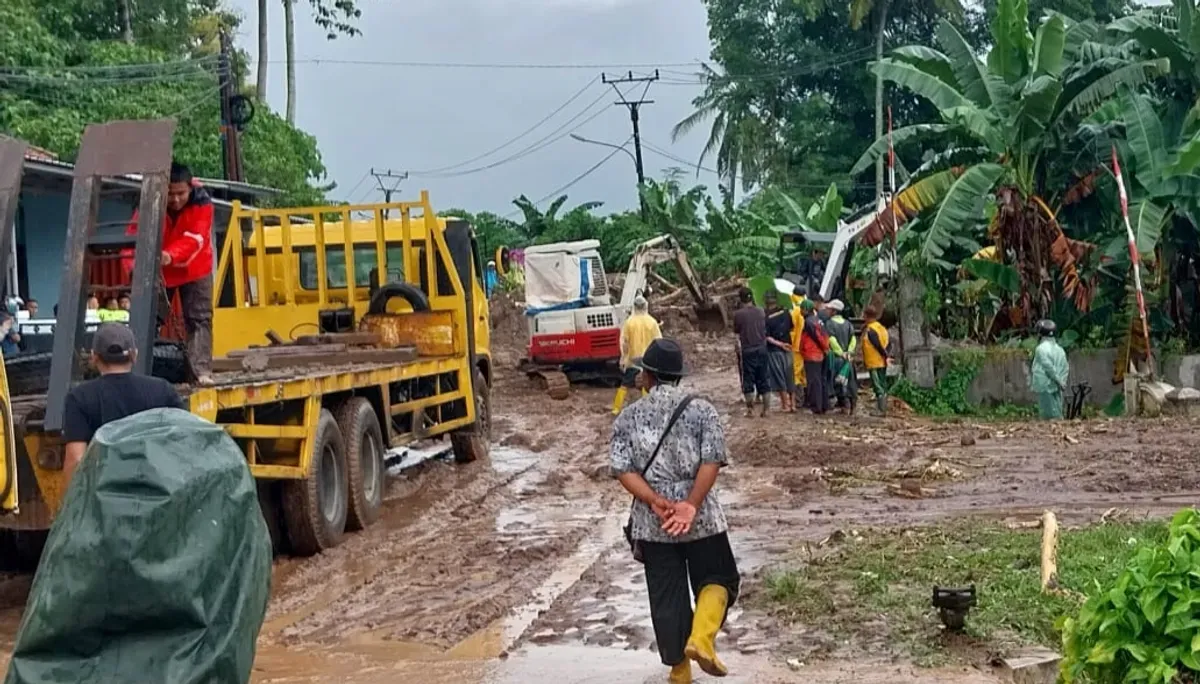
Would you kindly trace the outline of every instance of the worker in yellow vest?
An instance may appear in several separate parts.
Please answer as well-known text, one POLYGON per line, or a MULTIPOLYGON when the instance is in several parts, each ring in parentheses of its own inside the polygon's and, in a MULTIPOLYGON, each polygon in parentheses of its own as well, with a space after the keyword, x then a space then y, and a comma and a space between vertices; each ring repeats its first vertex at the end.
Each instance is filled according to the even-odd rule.
POLYGON ((639 371, 632 361, 642 357, 651 342, 662 337, 659 324, 648 312, 648 302, 643 296, 639 295, 634 299, 633 312, 622 327, 620 344, 621 352, 620 367, 622 371, 622 382, 613 401, 612 414, 617 415, 621 412, 629 389, 635 388, 639 371))

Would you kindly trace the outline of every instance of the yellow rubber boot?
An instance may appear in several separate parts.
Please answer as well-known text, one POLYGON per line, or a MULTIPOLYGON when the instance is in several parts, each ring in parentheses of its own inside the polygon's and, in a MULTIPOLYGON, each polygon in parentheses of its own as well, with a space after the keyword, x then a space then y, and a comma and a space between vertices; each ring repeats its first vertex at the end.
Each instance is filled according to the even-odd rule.
POLYGON ((618 389, 612 405, 612 411, 613 415, 618 415, 623 407, 627 394, 627 387, 620 387, 618 389))
POLYGON ((690 661, 685 659, 684 661, 672 667, 670 673, 668 680, 668 684, 691 684, 693 680, 690 661))
POLYGON ((692 631, 685 649, 685 655, 697 663, 704 672, 715 677, 725 677, 728 672, 726 666, 718 659, 715 649, 715 639, 723 622, 728 602, 728 590, 720 585, 705 585, 697 597, 693 621, 692 631))

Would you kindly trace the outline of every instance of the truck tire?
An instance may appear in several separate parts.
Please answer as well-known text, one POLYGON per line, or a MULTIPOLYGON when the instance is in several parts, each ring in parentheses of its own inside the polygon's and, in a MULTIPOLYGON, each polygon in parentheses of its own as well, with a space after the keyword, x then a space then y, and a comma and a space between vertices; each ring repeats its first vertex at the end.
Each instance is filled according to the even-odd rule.
POLYGON ((475 369, 474 390, 476 406, 476 420, 474 424, 450 434, 455 463, 464 464, 487 458, 490 447, 491 431, 490 408, 490 389, 482 372, 475 369))
POLYGON ((153 357, 151 374, 172 384, 183 384, 191 380, 187 354, 185 346, 179 343, 167 341, 156 341, 152 350, 153 357))
POLYGON ((382 505, 386 480, 385 457, 381 428, 372 404, 364 397, 353 397, 344 402, 338 412, 338 424, 346 443, 346 453, 349 495, 349 507, 346 528, 351 531, 363 530, 378 519, 382 505))
POLYGON ((16 355, 4 360, 6 375, 8 380, 10 395, 15 396, 32 395, 45 393, 48 389, 50 370, 53 352, 34 352, 16 355))
POLYGON ((343 540, 348 512, 348 497, 346 453, 343 438, 332 413, 327 409, 322 409, 312 447, 311 465, 308 478, 284 481, 282 502, 286 532, 294 554, 302 556, 311 556, 336 546, 343 540))

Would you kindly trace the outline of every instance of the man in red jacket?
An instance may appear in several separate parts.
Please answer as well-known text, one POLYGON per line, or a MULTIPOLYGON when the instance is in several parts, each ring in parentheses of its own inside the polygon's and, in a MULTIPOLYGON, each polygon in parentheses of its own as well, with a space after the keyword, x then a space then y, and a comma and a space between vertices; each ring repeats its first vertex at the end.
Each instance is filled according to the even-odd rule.
MULTIPOLYGON (((209 193, 195 181, 188 167, 173 161, 171 169, 167 200, 167 212, 164 219, 161 261, 162 282, 168 303, 179 293, 187 335, 188 359, 197 382, 202 385, 211 384, 213 251, 212 242, 213 205, 209 193)), ((139 215, 135 212, 126 234, 136 236, 139 215)), ((127 261, 127 270, 132 270, 132 258, 127 261)), ((168 312, 158 312, 163 317, 168 312)))

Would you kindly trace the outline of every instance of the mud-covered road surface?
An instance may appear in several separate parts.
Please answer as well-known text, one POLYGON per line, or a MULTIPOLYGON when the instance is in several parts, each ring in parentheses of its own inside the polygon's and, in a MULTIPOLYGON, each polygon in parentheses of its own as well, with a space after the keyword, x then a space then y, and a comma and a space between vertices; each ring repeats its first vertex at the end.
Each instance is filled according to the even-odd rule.
MULTIPOLYGON (((329 552, 310 559, 277 558, 272 579, 272 601, 260 638, 253 680, 262 684, 440 682, 658 682, 665 677, 654 648, 641 568, 630 559, 620 533, 630 502, 606 470, 612 390, 576 386, 568 400, 554 402, 532 388, 501 354, 493 394, 494 442, 490 461, 461 466, 434 460, 391 480, 381 521, 329 552)), ((684 384, 713 400, 725 417, 733 465, 721 477, 722 497, 729 511, 735 552, 744 575, 745 599, 734 609, 719 642, 734 673, 727 682, 996 682, 992 673, 968 667, 930 670, 850 653, 817 626, 781 625, 756 602, 763 570, 797 557, 836 531, 872 526, 924 524, 967 514, 1024 520, 1052 507, 1067 524, 1091 522, 1118 508, 1127 516, 1165 515, 1193 501, 1200 488, 1200 471, 1191 464, 1194 423, 1185 420, 986 424, 932 422, 909 415, 814 418, 806 414, 744 418, 737 403, 737 376, 729 340, 696 337, 685 339, 695 374, 684 384)), ((0 576, 0 654, 10 650, 31 578, 0 576)))

